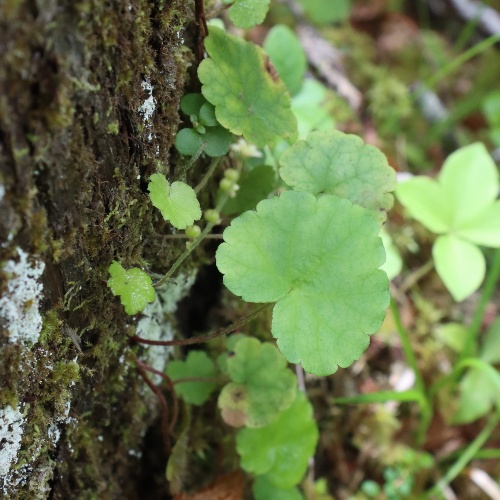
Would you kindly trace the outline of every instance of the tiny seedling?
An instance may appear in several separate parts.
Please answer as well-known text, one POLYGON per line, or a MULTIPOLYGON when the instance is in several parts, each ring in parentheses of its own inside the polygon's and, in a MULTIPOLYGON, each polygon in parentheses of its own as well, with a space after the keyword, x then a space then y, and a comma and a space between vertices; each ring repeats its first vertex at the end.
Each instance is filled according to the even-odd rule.
POLYGON ((211 157, 216 157, 226 155, 232 140, 232 134, 219 124, 215 116, 215 108, 200 94, 193 93, 187 94, 181 99, 180 106, 182 111, 189 116, 192 124, 192 128, 185 128, 179 131, 176 136, 175 143, 176 148, 182 155, 189 156, 193 156, 202 148, 204 153, 211 157))
POLYGON ((132 315, 136 314, 144 309, 148 303, 153 302, 156 296, 152 283, 151 277, 143 271, 137 268, 133 268, 125 270, 119 262, 115 261, 109 266, 108 270, 111 276, 107 283, 113 294, 120 297, 121 302, 124 307, 127 314, 132 315))
POLYGON ((433 256, 437 272, 456 301, 461 301, 473 293, 481 284, 484 278, 486 266, 485 259, 478 245, 500 248, 500 201, 496 201, 499 191, 499 176, 497 167, 483 144, 476 143, 460 149, 450 155, 445 162, 436 181, 424 176, 415 177, 398 185, 396 195, 411 216, 420 222, 431 231, 439 235, 433 246, 433 256))
POLYGON ((151 176, 148 187, 152 204, 160 210, 164 219, 169 222, 178 229, 185 229, 193 224, 193 222, 200 219, 202 214, 198 200, 194 191, 190 186, 183 182, 177 181, 170 184, 163 174, 157 173, 151 176))

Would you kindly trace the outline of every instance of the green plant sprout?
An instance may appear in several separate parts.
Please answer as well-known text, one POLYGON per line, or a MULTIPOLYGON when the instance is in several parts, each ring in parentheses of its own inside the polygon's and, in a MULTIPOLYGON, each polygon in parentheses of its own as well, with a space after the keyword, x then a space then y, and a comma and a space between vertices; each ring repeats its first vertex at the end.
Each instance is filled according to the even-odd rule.
POLYGON ((273 345, 269 343, 261 343, 255 338, 243 338, 236 344, 233 355, 227 359, 227 372, 231 380, 222 390, 219 396, 218 405, 221 410, 223 420, 228 424, 237 427, 245 426, 255 428, 265 426, 275 420, 280 411, 287 409, 293 403, 296 393, 296 376, 288 369, 286 361, 273 345))
POLYGON ((437 272, 456 301, 461 301, 473 293, 481 284, 485 275, 486 265, 484 257, 478 245, 500 248, 500 201, 496 201, 499 191, 499 177, 497 168, 483 144, 477 143, 459 149, 448 157, 436 181, 427 177, 420 176, 399 184, 395 194, 411 216, 439 235, 433 246, 433 256, 437 272))
POLYGON ((180 106, 182 111, 190 117, 193 128, 185 128, 178 132, 175 139, 175 144, 176 148, 182 155, 189 156, 194 156, 204 144, 203 152, 212 157, 224 156, 228 152, 232 139, 232 134, 218 123, 215 116, 215 108, 200 94, 193 93, 187 94, 181 99, 180 106))

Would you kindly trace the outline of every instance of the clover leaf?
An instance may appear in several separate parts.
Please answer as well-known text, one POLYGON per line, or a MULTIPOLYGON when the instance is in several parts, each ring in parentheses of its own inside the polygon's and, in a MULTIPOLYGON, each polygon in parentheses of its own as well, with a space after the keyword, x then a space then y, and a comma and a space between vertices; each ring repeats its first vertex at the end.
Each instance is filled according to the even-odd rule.
POLYGON ((386 218, 386 214, 393 204, 393 197, 390 193, 396 186, 395 172, 388 164, 385 155, 373 146, 364 144, 361 138, 334 130, 310 132, 305 141, 300 141, 284 152, 280 159, 281 168, 279 172, 284 181, 295 190, 309 192, 316 195, 322 193, 338 195, 371 210, 382 223, 386 218))
POLYGON ((296 387, 296 377, 287 367, 286 361, 276 348, 271 343, 260 343, 256 338, 244 338, 237 343, 234 350, 234 355, 227 357, 227 367, 231 382, 224 387, 219 397, 218 404, 222 411, 222 416, 225 422, 236 427, 244 425, 248 427, 263 427, 275 419, 280 411, 289 407, 295 399, 296 387))
POLYGON ((164 219, 168 221, 178 229, 184 229, 188 226, 192 225, 194 221, 201 219, 201 209, 198 200, 194 191, 189 185, 179 181, 173 182, 171 185, 163 174, 158 173, 151 175, 148 187, 153 205, 160 210, 164 219))
POLYGON ((297 94, 301 88, 303 79, 307 68, 307 62, 305 54, 299 39, 291 29, 284 25, 275 25, 269 32, 264 42, 264 48, 270 59, 291 95, 297 94))
POLYGON ((497 167, 482 143, 476 143, 457 150, 446 159, 437 180, 424 177, 415 177, 398 185, 396 195, 412 217, 419 221, 431 231, 440 234, 433 246, 433 254, 437 272, 456 301, 463 300, 477 289, 483 280, 486 266, 484 257, 477 245, 500 248, 500 201, 496 201, 500 186, 497 167))
POLYGON ((238 432, 236 448, 241 458, 241 466, 245 471, 258 475, 266 475, 266 479, 279 488, 286 489, 291 488, 299 483, 306 471, 309 458, 313 455, 318 439, 318 429, 313 418, 311 405, 302 392, 298 391, 295 401, 290 408, 279 413, 277 419, 268 426, 258 429, 244 428, 238 432))
POLYGON ((209 30, 209 35, 205 40, 205 47, 210 57, 202 62, 198 69, 198 76, 203 85, 202 92, 206 99, 214 105, 217 121, 223 126, 236 135, 243 135, 248 142, 260 147, 276 143, 279 138, 291 138, 296 132, 296 120, 290 108, 290 98, 282 82, 265 70, 266 58, 263 50, 251 43, 226 33, 221 29, 211 26, 209 30))
POLYGON ((347 367, 362 354, 369 342, 369 335, 379 329, 389 302, 388 281, 385 272, 378 269, 383 263, 385 256, 382 242, 378 235, 379 227, 370 212, 340 197, 327 195, 318 198, 308 193, 289 191, 278 197, 261 201, 255 211, 248 211, 236 218, 224 232, 224 242, 219 247, 216 254, 217 267, 224 275, 224 283, 230 291, 250 302, 275 302, 272 323, 272 332, 281 351, 289 362, 302 363, 305 370, 318 375, 327 375, 335 372, 338 366, 347 367))
POLYGON ((156 297, 155 291, 152 285, 152 278, 139 268, 133 268, 125 270, 119 262, 113 261, 108 270, 111 276, 107 283, 113 294, 120 297, 121 302, 124 306, 127 314, 133 315, 143 310, 147 304, 154 301, 156 297))
POLYGON ((237 27, 247 29, 262 23, 268 11, 270 0, 222 0, 227 4, 233 4, 229 10, 229 18, 237 27))
POLYGON ((258 476, 253 484, 252 489, 255 500, 267 500, 271 499, 276 500, 303 500, 303 497, 296 487, 286 489, 278 488, 265 476, 258 476))
MULTIPOLYGON (((214 362, 208 356, 204 351, 190 351, 185 361, 177 360, 168 362, 166 371, 167 375, 174 381, 181 379, 198 378, 212 378, 216 376, 216 370, 214 362)), ((209 381, 195 381, 191 382, 184 382, 176 384, 176 393, 182 397, 188 403, 195 405, 200 405, 204 404, 216 387, 216 383, 209 381)))

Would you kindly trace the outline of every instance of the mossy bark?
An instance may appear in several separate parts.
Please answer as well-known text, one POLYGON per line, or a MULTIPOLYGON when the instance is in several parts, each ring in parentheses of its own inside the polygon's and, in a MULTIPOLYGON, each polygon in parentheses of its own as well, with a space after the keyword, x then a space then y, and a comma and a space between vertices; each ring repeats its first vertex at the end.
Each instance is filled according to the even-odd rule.
MULTIPOLYGON (((136 456, 144 449, 144 436, 158 415, 133 365, 128 335, 138 318, 128 318, 119 302, 107 289, 108 267, 115 258, 126 267, 137 266, 164 273, 184 245, 177 240, 165 240, 160 234, 164 228, 147 197, 147 178, 157 170, 176 178, 176 161, 171 148, 179 122, 178 103, 195 62, 193 54, 182 42, 194 29, 191 3, 184 0, 7 0, 0 3, 0 217, 0 262, 17 261, 19 248, 44 265, 40 311, 44 324, 37 343, 13 342, 7 321, 0 319, 0 408, 19 408, 23 415, 22 441, 8 474, 0 478, 0 495, 10 499, 167 498, 161 442, 154 442, 152 453, 158 453, 158 483, 149 462, 136 456), (70 337, 71 332, 81 338, 81 354, 70 337)), ((9 277, 4 271, 0 276, 0 291, 6 297, 9 277)), ((200 170, 188 173, 188 181, 195 184, 200 170)))

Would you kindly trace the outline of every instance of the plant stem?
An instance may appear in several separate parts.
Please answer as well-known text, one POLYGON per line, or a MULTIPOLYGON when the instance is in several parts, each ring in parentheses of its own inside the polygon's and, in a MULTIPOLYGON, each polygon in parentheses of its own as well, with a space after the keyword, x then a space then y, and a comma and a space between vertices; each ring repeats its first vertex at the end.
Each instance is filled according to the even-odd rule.
MULTIPOLYGON (((166 382, 172 394, 173 406, 173 412, 172 419, 169 426, 169 430, 170 434, 173 434, 173 429, 177 420, 178 416, 178 402, 174 385, 174 383, 168 375, 146 364, 137 358, 135 358, 135 362, 142 368, 158 375, 166 382)), ((155 386, 158 390, 157 386, 155 386)), ((166 405, 166 399, 165 402, 166 405)))
POLYGON ((165 450, 167 454, 171 454, 171 449, 169 436, 170 428, 168 421, 168 406, 164 396, 161 391, 151 380, 147 375, 143 363, 136 359, 136 363, 137 369, 139 373, 145 382, 151 390, 157 397, 160 403, 161 410, 162 432, 165 450))
POLYGON ((493 262, 484 284, 483 291, 478 305, 475 311, 470 325, 467 331, 467 334, 462 351, 459 358, 459 361, 463 361, 464 359, 474 355, 477 348, 477 337, 479 333, 483 319, 485 309, 491 298, 496 286, 497 281, 500 277, 500 248, 495 251, 493 262))
POLYGON ((432 409, 430 401, 428 398, 424 381, 418 366, 415 354, 412 347, 409 335, 401 320, 397 305, 394 299, 391 299, 390 308, 401 340, 403 351, 408 363, 414 372, 415 376, 415 385, 420 397, 418 401, 422 415, 417 434, 417 442, 422 443, 425 437, 426 430, 430 424, 432 417, 432 409))
POLYGON ((500 420, 500 413, 494 413, 489 419, 485 427, 480 433, 460 455, 456 462, 451 466, 445 474, 432 489, 426 493, 425 498, 432 498, 432 496, 441 492, 445 486, 455 479, 471 460, 476 456, 480 449, 488 439, 500 420))
POLYGON ((475 56, 487 49, 491 46, 500 41, 500 34, 495 34, 475 45, 452 60, 441 69, 428 78, 422 88, 433 89, 438 84, 441 79, 462 66, 466 62, 475 56))
MULTIPOLYGON (((174 263, 167 273, 156 283, 153 285, 155 288, 159 287, 168 281, 173 275, 178 268, 183 262, 191 253, 203 240, 216 224, 214 223, 207 223, 207 226, 203 230, 198 237, 193 240, 186 249, 179 257, 174 263)), ((220 198, 215 208, 216 212, 220 212, 229 197, 229 193, 224 192, 220 198)))
POLYGON ((234 331, 245 324, 265 310, 273 306, 273 302, 264 304, 248 315, 236 321, 227 327, 218 330, 209 334, 181 340, 161 341, 151 340, 136 336, 132 336, 131 339, 139 343, 157 346, 175 346, 188 345, 206 342, 220 336, 226 335, 234 331))
POLYGON ((200 190, 201 191, 208 181, 217 167, 220 161, 221 157, 215 157, 217 158, 213 158, 211 162, 207 171, 202 179, 199 183, 195 188, 194 190, 196 194, 198 194, 200 190))
MULTIPOLYGON (((168 235, 162 235, 163 238, 168 239, 185 239, 183 240, 191 239, 185 234, 172 234, 168 235)), ((224 235, 220 234, 209 234, 204 237, 207 239, 222 239, 224 235)))

